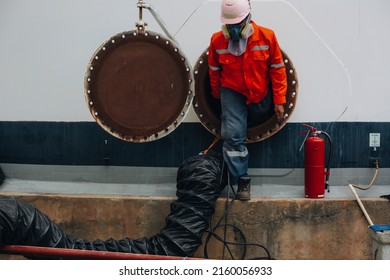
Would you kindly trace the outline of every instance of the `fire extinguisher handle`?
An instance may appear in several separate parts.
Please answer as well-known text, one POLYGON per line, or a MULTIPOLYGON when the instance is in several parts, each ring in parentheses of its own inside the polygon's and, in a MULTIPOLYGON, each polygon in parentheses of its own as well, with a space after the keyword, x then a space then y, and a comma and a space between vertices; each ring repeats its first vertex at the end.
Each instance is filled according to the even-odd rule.
POLYGON ((305 126, 309 128, 309 131, 314 132, 318 131, 317 130, 316 128, 307 124, 303 124, 303 126, 305 126))

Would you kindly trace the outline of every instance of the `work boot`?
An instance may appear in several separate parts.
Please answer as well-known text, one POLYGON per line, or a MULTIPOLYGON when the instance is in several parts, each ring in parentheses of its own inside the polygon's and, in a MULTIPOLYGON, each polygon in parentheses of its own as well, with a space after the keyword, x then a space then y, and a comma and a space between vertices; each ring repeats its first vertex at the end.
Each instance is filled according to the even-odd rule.
POLYGON ((248 176, 244 176, 246 177, 240 177, 238 180, 238 187, 236 195, 236 199, 242 201, 247 201, 251 199, 250 192, 250 184, 251 178, 248 176))

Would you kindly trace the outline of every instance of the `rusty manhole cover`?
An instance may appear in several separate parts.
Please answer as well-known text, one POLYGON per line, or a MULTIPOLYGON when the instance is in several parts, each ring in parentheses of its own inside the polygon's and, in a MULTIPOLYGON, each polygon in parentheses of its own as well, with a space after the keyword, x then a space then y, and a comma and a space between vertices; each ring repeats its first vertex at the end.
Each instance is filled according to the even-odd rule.
POLYGON ((113 36, 97 49, 89 63, 85 78, 85 94, 89 109, 93 117, 102 128, 117 138, 131 142, 146 142, 156 140, 170 133, 180 124, 190 107, 193 96, 193 73, 185 57, 174 42, 157 33, 149 31, 145 32, 127 31, 113 36))

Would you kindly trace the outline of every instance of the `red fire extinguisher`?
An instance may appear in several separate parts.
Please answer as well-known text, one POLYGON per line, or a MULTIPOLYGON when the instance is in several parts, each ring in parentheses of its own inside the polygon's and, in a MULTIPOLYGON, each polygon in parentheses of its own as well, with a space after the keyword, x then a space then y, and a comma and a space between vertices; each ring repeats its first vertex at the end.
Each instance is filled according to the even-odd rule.
POLYGON ((311 133, 311 137, 307 138, 305 141, 304 156, 305 194, 305 198, 324 198, 325 189, 329 190, 329 185, 330 165, 332 149, 331 146, 331 138, 327 133, 323 131, 319 131, 313 127, 305 125, 311 129, 307 133, 311 133), (319 136, 321 135, 325 135, 329 142, 329 149, 328 163, 325 171, 325 158, 326 160, 325 151, 326 151, 325 144, 325 140, 319 136))

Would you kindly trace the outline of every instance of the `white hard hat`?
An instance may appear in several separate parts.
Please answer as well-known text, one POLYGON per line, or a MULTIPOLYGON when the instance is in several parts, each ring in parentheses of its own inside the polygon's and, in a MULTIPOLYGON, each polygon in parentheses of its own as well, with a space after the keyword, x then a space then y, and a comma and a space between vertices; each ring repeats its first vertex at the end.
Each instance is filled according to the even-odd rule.
POLYGON ((221 15, 220 19, 223 24, 236 24, 241 22, 251 11, 251 7, 249 1, 250 0, 222 0, 221 7, 221 15))

